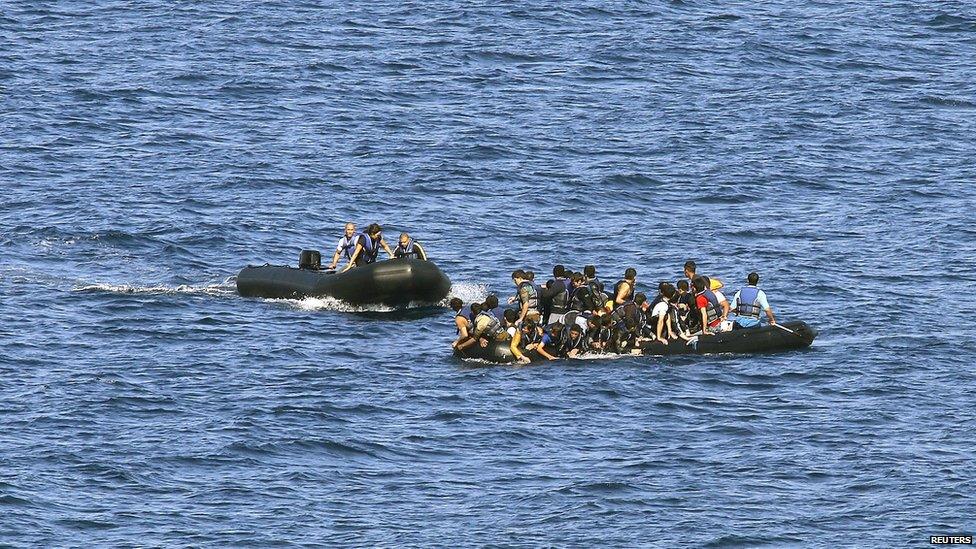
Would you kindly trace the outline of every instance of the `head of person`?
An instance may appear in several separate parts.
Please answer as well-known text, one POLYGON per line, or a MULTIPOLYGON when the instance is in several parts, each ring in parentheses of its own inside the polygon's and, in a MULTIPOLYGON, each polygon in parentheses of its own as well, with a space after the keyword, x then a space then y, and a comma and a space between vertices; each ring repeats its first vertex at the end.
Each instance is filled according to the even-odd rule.
POLYGON ((684 274, 686 278, 691 279, 695 276, 696 272, 696 264, 693 260, 689 260, 684 263, 684 274))
POLYGON ((535 275, 534 271, 525 271, 525 279, 528 281, 534 281, 535 275))
POLYGON ((753 286, 757 285, 759 281, 759 277, 758 273, 754 272, 752 272, 748 274, 747 279, 748 284, 753 286))
POLYGON ((471 304, 470 308, 472 315, 476 315, 482 312, 483 308, 482 304, 476 302, 471 304))
POLYGON ((563 323, 556 322, 549 325, 549 333, 555 336, 561 333, 564 327, 563 323))
POLYGON ((587 318, 587 325, 589 329, 593 329, 600 326, 602 322, 602 318, 596 315, 592 315, 587 318))
POLYGON ((692 280, 692 286, 696 293, 704 291, 706 287, 706 282, 704 277, 696 275, 692 280))
POLYGON ((483 309, 486 310, 491 310, 497 308, 499 305, 499 300, 497 296, 492 294, 487 296, 484 302, 483 309))
POLYGON ((526 280, 526 274, 523 270, 519 269, 512 272, 512 278, 513 282, 516 286, 520 284, 526 280))
POLYGON ((410 238, 409 234, 404 232, 400 234, 399 238, 399 242, 400 246, 405 247, 410 243, 410 238))
POLYGON ((506 309, 503 316, 507 324, 514 325, 518 319, 519 315, 515 310, 511 309, 506 309))
POLYGON ((537 325, 534 321, 530 320, 526 320, 523 324, 521 328, 522 333, 528 334, 531 333, 537 329, 537 325))
POLYGON ((660 281, 658 285, 658 292, 662 294, 663 294, 663 290, 665 286, 669 284, 669 282, 665 281, 660 281))
POLYGON ((556 278, 563 278, 565 275, 565 268, 562 264, 554 266, 553 271, 553 276, 556 278))
POLYGON ((585 265, 583 271, 584 277, 591 279, 596 277, 596 269, 594 265, 585 265))
POLYGON ((632 268, 627 268, 625 271, 624 275, 624 279, 632 282, 636 280, 637 273, 636 269, 632 268))
POLYGON ((347 238, 351 238, 356 232, 356 226, 353 222, 349 222, 345 224, 344 231, 344 236, 347 238))
POLYGON ((455 312, 460 311, 463 307, 463 302, 460 298, 454 297, 449 301, 449 305, 455 312))
POLYGON ((382 229, 380 225, 375 223, 373 223, 366 227, 366 234, 370 236, 371 238, 376 239, 381 235, 382 229))
POLYGON ((635 332, 637 328, 637 323, 634 318, 628 317, 624 323, 625 330, 628 332, 635 332))
POLYGON ((571 283, 573 287, 577 288, 582 286, 585 284, 585 280, 584 276, 580 273, 574 273, 571 278, 571 283))
POLYGON ((676 294, 676 290, 673 284, 667 283, 662 286, 661 291, 663 298, 670 302, 676 294))
POLYGON ((647 301, 647 296, 643 292, 639 292, 635 294, 634 299, 634 303, 639 306, 643 306, 647 301))
POLYGON ((677 283, 677 289, 680 293, 684 293, 689 291, 689 285, 688 281, 683 279, 684 280, 679 280, 677 283))
POLYGON ((570 329, 569 331, 571 336, 575 338, 576 338, 582 335, 582 329, 579 325, 574 323, 570 329))

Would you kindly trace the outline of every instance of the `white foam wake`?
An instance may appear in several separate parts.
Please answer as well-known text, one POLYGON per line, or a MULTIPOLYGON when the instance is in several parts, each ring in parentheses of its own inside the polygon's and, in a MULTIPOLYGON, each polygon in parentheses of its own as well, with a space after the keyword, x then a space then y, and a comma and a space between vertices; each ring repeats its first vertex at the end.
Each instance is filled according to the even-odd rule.
POLYGON ((411 302, 404 307, 394 307, 376 304, 366 305, 355 305, 336 298, 328 297, 312 297, 300 299, 266 299, 265 301, 275 303, 283 303, 295 308, 308 311, 317 311, 322 310, 344 312, 390 312, 413 308, 437 306, 446 307, 451 298, 457 297, 466 303, 478 301, 483 301, 488 294, 488 285, 484 283, 463 282, 453 284, 448 296, 438 303, 411 302))
POLYGON ((179 285, 175 286, 159 285, 137 285, 101 283, 77 285, 71 290, 78 292, 105 292, 109 293, 161 295, 172 294, 185 294, 219 296, 236 295, 236 286, 232 277, 220 283, 197 285, 179 285))

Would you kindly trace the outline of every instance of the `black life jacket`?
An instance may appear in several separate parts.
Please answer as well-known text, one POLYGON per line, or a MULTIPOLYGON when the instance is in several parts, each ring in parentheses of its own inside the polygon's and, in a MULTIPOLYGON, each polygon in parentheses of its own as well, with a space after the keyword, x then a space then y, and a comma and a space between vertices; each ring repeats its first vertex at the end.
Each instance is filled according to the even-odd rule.
POLYGON ((420 252, 416 247, 413 239, 408 239, 407 245, 398 244, 394 251, 394 257, 396 258, 411 257, 419 259, 420 257, 420 252))
POLYGON ((587 335, 591 343, 598 342, 608 343, 611 339, 611 331, 608 327, 599 326, 595 328, 588 331, 587 335))
POLYGON ((564 354, 568 354, 568 352, 574 349, 578 349, 581 351, 587 350, 586 338, 584 334, 580 334, 580 336, 576 338, 567 333, 563 338, 561 350, 564 354))
POLYGON ((522 333, 521 338, 521 344, 523 347, 541 342, 544 334, 541 334, 537 326, 536 328, 530 331, 529 334, 522 333))
POLYGON ((357 243, 362 245, 362 250, 360 253, 357 263, 358 265, 370 264, 376 261, 379 251, 380 245, 380 241, 373 241, 367 234, 363 233, 359 235, 363 238, 357 239, 357 243))
POLYGON ((564 278, 558 278, 554 280, 553 285, 562 285, 562 291, 554 295, 552 299, 552 305, 551 312, 554 314, 563 314, 568 310, 569 304, 569 291, 567 287, 567 280, 564 278))
POLYGON ((739 291, 738 301, 735 313, 739 316, 759 319, 761 315, 762 309, 759 300, 760 290, 754 286, 747 286, 739 291))
POLYGON ((629 286, 629 293, 623 297, 624 301, 632 301, 634 294, 634 284, 629 281, 622 279, 615 284, 612 299, 616 299, 622 285, 626 282, 629 286))
POLYGON ((589 307, 589 310, 596 310, 602 308, 609 299, 605 292, 603 290, 603 285, 598 279, 593 279, 587 283, 588 295, 589 303, 585 304, 589 307))
POLYGON ((518 298, 521 304, 525 305, 525 301, 522 300, 523 290, 524 290, 528 297, 527 298, 528 308, 531 310, 538 310, 539 306, 539 295, 537 287, 531 281, 523 281, 518 287, 518 298))

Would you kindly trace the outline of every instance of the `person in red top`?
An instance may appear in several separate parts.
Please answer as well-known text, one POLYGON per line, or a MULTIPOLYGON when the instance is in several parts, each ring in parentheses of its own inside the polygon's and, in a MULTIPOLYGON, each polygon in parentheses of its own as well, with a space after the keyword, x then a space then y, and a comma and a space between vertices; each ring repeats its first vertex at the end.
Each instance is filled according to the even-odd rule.
POLYGON ((701 323, 703 327, 702 334, 710 334, 708 328, 717 328, 722 322, 721 308, 716 297, 710 290, 706 288, 706 283, 704 278, 696 275, 692 282, 696 295, 696 306, 701 315, 702 319, 701 323))

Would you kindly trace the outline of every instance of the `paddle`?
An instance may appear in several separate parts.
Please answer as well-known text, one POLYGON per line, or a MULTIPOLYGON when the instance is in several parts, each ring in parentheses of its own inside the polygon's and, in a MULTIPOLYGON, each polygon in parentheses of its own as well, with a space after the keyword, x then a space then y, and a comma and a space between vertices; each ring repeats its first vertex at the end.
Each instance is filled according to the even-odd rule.
POLYGON ((795 331, 785 327, 777 323, 772 325, 774 326, 799 337, 801 337, 800 335, 795 332, 795 331))

